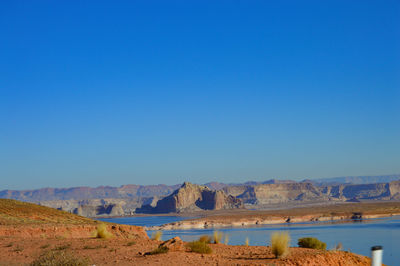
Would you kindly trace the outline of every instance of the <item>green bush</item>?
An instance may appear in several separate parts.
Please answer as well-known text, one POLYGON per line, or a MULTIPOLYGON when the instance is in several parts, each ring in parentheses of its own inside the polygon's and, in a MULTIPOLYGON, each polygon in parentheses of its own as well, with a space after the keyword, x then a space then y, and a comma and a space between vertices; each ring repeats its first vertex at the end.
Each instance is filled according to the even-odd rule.
POLYGON ((76 257, 70 253, 63 251, 49 251, 44 253, 40 256, 40 257, 31 263, 31 266, 57 266, 61 265, 66 266, 86 266, 90 265, 90 263, 88 259, 84 258, 80 258, 76 257))
POLYGON ((194 252, 204 254, 210 254, 212 253, 212 249, 211 248, 206 242, 201 241, 197 240, 199 241, 194 241, 189 243, 188 245, 191 251, 194 252))
POLYGON ((286 232, 276 232, 271 234, 271 245, 272 253, 278 258, 288 255, 289 251, 290 235, 286 232))
POLYGON ((298 239, 298 246, 304 248, 309 248, 313 249, 326 250, 326 243, 325 243, 321 241, 316 238, 310 237, 304 237, 306 238, 302 238, 298 239))

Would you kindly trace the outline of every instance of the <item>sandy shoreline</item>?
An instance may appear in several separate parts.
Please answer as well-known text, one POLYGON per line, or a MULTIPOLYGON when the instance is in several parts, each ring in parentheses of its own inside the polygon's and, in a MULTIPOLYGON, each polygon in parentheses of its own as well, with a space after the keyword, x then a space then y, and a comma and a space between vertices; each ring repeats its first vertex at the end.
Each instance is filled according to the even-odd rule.
POLYGON ((356 203, 335 205, 316 207, 308 207, 269 211, 245 211, 238 213, 234 212, 217 215, 212 215, 200 218, 180 221, 158 226, 146 227, 145 230, 178 230, 220 228, 243 228, 264 225, 313 222, 335 222, 339 221, 348 222, 396 216, 400 216, 400 202, 381 202, 379 203, 356 203))

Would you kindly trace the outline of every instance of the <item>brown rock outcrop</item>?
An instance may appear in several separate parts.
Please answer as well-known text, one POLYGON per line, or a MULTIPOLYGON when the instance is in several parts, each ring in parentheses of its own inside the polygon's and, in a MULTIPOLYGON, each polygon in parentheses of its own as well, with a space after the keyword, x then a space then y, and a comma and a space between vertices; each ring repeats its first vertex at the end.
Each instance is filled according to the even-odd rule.
POLYGON ((214 191, 205 186, 196 185, 188 182, 185 182, 181 187, 168 196, 158 201, 155 207, 147 205, 137 209, 136 212, 141 213, 159 213, 182 212, 188 212, 200 210, 214 210, 227 209, 242 208, 243 204, 241 200, 231 195, 227 195, 222 191, 214 191))
POLYGON ((168 248, 169 251, 185 251, 186 249, 185 243, 182 241, 180 237, 175 237, 166 241, 165 241, 159 245, 159 248, 165 247, 168 248))

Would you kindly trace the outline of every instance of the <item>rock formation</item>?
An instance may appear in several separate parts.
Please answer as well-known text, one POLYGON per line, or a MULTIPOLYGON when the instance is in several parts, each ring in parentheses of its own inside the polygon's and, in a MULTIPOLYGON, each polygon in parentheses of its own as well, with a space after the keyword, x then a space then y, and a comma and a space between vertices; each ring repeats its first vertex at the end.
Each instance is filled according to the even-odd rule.
POLYGON ((329 199, 324 195, 314 186, 310 183, 283 183, 279 184, 267 184, 252 186, 248 186, 245 191, 241 194, 236 197, 242 199, 244 203, 253 204, 264 204, 279 203, 283 203, 291 201, 302 201, 325 200, 329 199))
POLYGON ((228 209, 243 208, 243 202, 231 195, 227 195, 222 191, 218 191, 210 190, 209 187, 192 184, 186 181, 181 187, 168 196, 158 201, 155 207, 149 205, 145 205, 135 211, 139 213, 155 213, 188 212, 203 210, 215 210, 228 209))

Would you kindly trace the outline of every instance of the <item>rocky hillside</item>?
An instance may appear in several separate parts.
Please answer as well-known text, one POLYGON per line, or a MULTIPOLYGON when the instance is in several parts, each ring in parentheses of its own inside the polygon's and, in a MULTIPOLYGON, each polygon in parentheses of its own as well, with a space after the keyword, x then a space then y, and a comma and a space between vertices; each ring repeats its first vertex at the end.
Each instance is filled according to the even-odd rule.
POLYGON ((214 210, 229 209, 242 208, 243 204, 241 200, 231 195, 228 195, 222 191, 212 190, 205 186, 196 185, 188 182, 185 182, 181 187, 168 196, 158 201, 154 207, 150 205, 146 205, 136 210, 139 213, 160 213, 183 212, 189 212, 201 210, 214 210))

